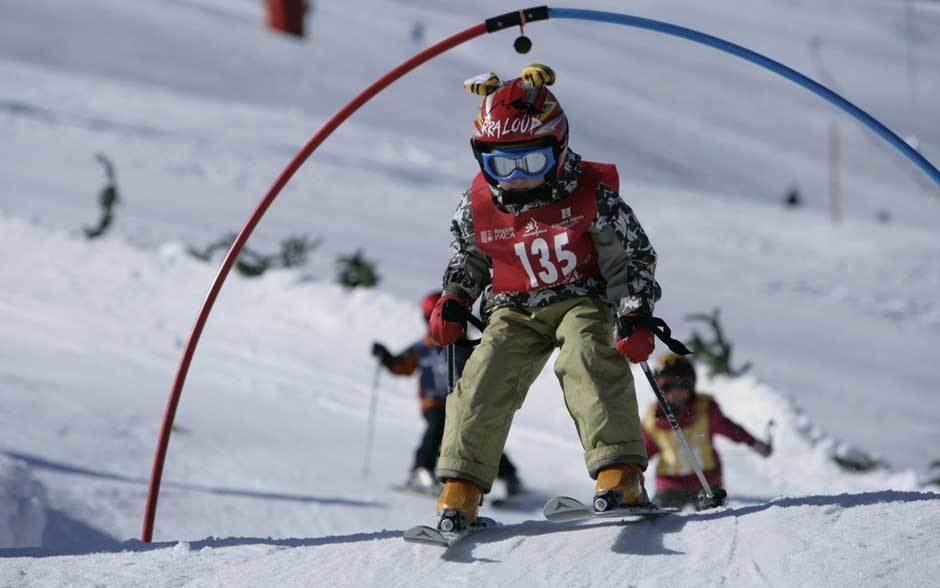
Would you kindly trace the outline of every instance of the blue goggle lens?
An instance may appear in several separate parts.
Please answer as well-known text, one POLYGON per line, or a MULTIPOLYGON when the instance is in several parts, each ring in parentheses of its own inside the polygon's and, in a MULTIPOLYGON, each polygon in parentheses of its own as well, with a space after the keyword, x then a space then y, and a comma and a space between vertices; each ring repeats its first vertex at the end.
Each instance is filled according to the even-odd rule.
POLYGON ((505 151, 496 150, 482 155, 485 170, 489 175, 498 180, 509 180, 517 177, 536 178, 546 175, 554 163, 554 156, 551 146, 535 150, 505 151))

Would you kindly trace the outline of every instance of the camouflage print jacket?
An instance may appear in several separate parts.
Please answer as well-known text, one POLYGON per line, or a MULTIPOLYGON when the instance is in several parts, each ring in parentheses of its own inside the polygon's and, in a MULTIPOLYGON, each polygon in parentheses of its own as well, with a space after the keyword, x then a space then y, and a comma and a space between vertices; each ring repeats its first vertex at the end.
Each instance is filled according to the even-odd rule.
MULTIPOLYGON (((483 293, 485 314, 504 306, 527 308, 541 307, 572 297, 587 296, 603 301, 615 309, 618 316, 634 311, 652 314, 654 304, 661 296, 661 288, 655 280, 656 253, 632 210, 613 189, 601 184, 597 190, 597 215, 589 230, 597 250, 602 279, 582 278, 570 283, 519 294, 494 293, 490 288, 492 263, 490 259, 478 249, 475 239, 469 189, 464 193, 452 221, 452 255, 443 279, 444 293, 458 295, 474 301, 483 293)), ((515 209, 502 202, 500 189, 493 187, 493 194, 498 206, 508 212, 516 214, 530 208, 563 199, 575 192, 581 171, 581 156, 569 151, 564 167, 549 200, 515 209)))

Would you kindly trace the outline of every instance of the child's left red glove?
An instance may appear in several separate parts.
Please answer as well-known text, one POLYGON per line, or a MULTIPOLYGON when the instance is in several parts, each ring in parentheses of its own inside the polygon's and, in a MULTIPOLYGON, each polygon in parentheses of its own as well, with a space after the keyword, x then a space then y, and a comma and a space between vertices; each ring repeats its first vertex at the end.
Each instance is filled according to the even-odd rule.
POLYGON ((464 322, 454 322, 446 320, 442 317, 442 309, 445 303, 452 301, 461 304, 464 308, 469 309, 470 303, 464 298, 454 295, 447 294, 440 297, 433 308, 429 321, 429 332, 431 337, 438 346, 446 346, 454 343, 463 335, 464 326, 464 322))

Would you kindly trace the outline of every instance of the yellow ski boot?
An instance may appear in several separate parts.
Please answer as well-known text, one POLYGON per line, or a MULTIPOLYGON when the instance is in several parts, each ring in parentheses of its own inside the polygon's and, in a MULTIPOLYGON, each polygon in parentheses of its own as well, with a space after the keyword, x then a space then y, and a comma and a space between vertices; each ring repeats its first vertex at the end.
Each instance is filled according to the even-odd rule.
POLYGON ((482 502, 482 491, 474 484, 468 481, 460 479, 447 479, 437 502, 437 510, 439 515, 438 530, 446 532, 458 532, 468 528, 476 522, 478 509, 482 502))
POLYGON ((637 464, 617 464, 600 469, 598 473, 595 489, 594 508, 596 512, 602 512, 618 508, 624 508, 635 506, 648 505, 650 501, 645 489, 643 471, 637 464))

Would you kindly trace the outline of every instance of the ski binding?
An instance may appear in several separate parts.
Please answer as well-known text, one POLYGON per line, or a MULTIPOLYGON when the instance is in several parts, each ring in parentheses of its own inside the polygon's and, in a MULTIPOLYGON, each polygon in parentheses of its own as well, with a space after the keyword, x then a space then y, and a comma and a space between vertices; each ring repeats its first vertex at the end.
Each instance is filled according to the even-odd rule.
POLYGON ((403 538, 406 542, 433 545, 447 548, 451 547, 468 536, 485 529, 495 527, 499 525, 495 520, 485 517, 478 517, 474 524, 464 530, 458 531, 444 531, 425 525, 420 525, 410 528, 403 534, 403 538))
POLYGON ((550 499, 543 508, 543 513, 546 519, 553 522, 563 522, 595 518, 655 518, 680 511, 676 508, 663 508, 651 504, 640 506, 621 507, 603 511, 598 511, 573 498, 561 496, 550 499))

